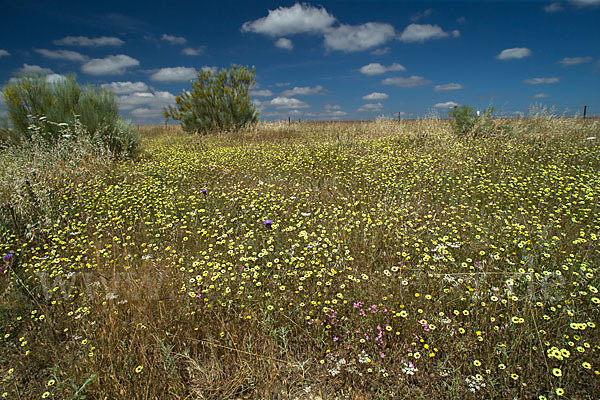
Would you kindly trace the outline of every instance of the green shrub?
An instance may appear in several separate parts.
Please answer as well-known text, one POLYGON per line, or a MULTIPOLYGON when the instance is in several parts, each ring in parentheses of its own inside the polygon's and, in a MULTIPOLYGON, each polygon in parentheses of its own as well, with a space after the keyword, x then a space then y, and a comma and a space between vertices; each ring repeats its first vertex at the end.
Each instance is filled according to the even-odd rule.
POLYGON ((198 79, 191 82, 192 91, 185 91, 176 97, 176 108, 170 107, 164 111, 165 119, 180 120, 184 131, 204 134, 214 132, 239 129, 247 125, 258 121, 258 112, 255 106, 251 101, 248 89, 254 85, 255 70, 233 64, 228 71, 224 69, 214 73, 210 70, 202 70, 197 74, 198 79))
POLYGON ((448 114, 452 119, 451 124, 453 132, 458 135, 473 136, 473 137, 488 134, 492 131, 494 126, 491 120, 489 119, 494 110, 492 107, 484 111, 482 115, 475 115, 474 108, 466 105, 459 107, 455 106, 448 114))
POLYGON ((7 105, 9 118, 14 128, 3 130, 3 138, 14 143, 29 140, 35 135, 50 143, 55 143, 59 138, 65 125, 73 125, 77 119, 83 127, 79 132, 98 138, 116 155, 133 155, 138 150, 141 138, 131 123, 124 121, 121 116, 113 93, 104 89, 90 86, 83 88, 76 83, 74 76, 56 82, 48 82, 43 75, 30 75, 11 80, 2 90, 2 95, 7 105))

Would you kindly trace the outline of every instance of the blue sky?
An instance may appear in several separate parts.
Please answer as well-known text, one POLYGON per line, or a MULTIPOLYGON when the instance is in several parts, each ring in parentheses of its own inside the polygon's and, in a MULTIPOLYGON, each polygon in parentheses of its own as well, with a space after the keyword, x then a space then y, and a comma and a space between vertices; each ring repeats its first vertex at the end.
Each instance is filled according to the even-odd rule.
MULTIPOLYGON (((44 72, 51 81, 75 73, 80 84, 104 85, 116 92, 122 114, 137 124, 164 123, 161 110, 174 102, 174 97, 190 87, 190 81, 201 68, 226 68, 232 63, 256 67, 258 87, 251 94, 261 113, 261 120, 285 120, 289 117, 305 120, 364 120, 385 117, 421 118, 433 110, 443 117, 454 104, 485 108, 491 105, 505 116, 517 116, 534 104, 556 106, 557 113, 580 114, 585 104, 589 115, 600 115, 600 0, 540 1, 437 1, 327 1, 298 3, 290 1, 214 1, 174 2, 156 1, 134 2, 106 0, 101 2, 27 1, 0 1, 4 19, 0 25, 0 82, 5 83, 18 72, 44 72)), ((0 102, 0 113, 6 113, 6 105, 0 102)))

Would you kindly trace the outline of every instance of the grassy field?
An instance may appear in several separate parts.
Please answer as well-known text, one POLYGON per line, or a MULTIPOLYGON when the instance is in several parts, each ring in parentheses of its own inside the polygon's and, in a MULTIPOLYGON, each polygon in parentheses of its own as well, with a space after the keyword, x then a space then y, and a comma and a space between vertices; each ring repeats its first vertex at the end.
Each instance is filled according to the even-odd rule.
POLYGON ((189 137, 173 127, 142 127, 145 150, 137 161, 113 160, 109 154, 59 152, 42 155, 4 151, 1 162, 0 256, 5 254, 0 282, 0 397, 14 399, 405 399, 597 399, 600 392, 600 209, 600 150, 600 122, 542 117, 510 121, 503 135, 471 139, 454 137, 447 121, 293 124, 264 122, 251 131, 215 137, 189 137))

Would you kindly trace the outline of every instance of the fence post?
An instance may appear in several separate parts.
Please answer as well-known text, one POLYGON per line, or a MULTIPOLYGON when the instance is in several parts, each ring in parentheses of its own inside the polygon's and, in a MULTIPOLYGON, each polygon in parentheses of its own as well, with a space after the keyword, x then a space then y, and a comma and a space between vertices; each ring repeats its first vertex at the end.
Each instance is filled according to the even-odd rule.
POLYGON ((400 123, 401 119, 401 112, 398 112, 398 120, 400 123))
POLYGON ((586 114, 587 106, 584 106, 583 117, 583 119, 586 119, 586 114))
POLYGON ((291 124, 291 116, 288 116, 288 122, 290 126, 291 124))

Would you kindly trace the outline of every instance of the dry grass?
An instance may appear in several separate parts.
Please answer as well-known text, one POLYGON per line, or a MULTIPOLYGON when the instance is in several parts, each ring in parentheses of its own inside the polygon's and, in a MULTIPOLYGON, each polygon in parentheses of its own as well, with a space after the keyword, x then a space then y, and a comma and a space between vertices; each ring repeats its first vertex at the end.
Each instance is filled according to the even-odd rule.
POLYGON ((250 131, 201 138, 186 136, 176 126, 140 128, 146 149, 140 159, 96 162, 89 151, 79 159, 89 161, 65 170, 70 158, 38 152, 16 155, 3 165, 2 203, 20 211, 4 217, 0 233, 0 255, 8 254, 0 278, 0 395, 10 398, 207 399, 542 398, 594 398, 600 389, 599 330, 600 219, 598 210, 600 153, 597 122, 541 116, 529 119, 497 122, 487 136, 474 139, 454 137, 447 121, 437 119, 359 123, 262 123, 250 131), (40 208, 34 202, 51 188, 54 192, 40 208), (36 226, 35 218, 51 222, 36 226), (30 175, 31 167, 44 173, 30 175))

